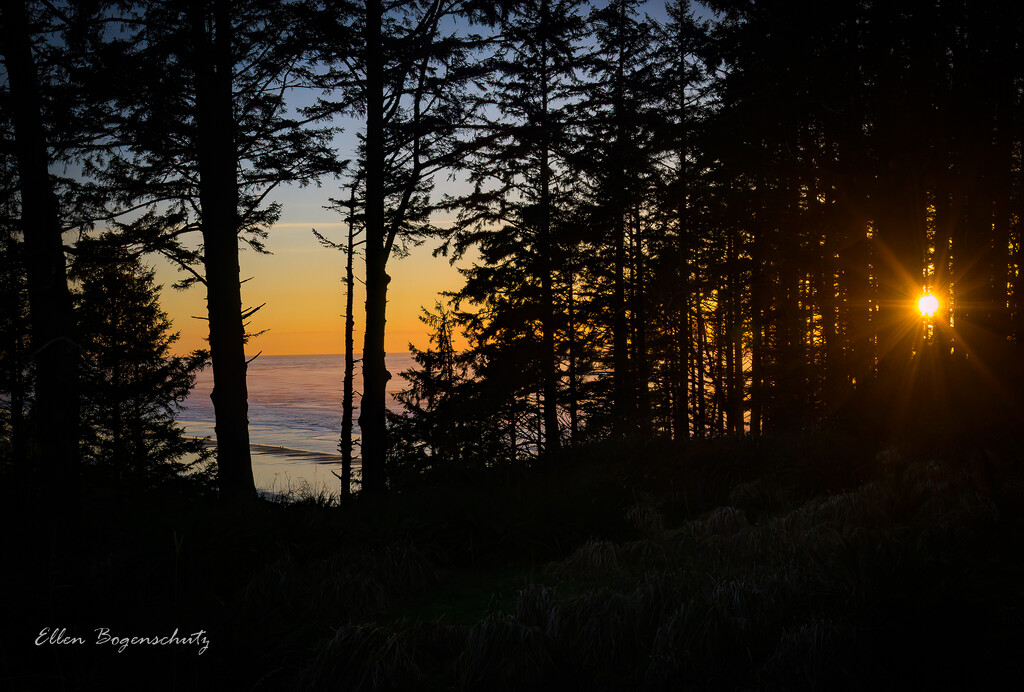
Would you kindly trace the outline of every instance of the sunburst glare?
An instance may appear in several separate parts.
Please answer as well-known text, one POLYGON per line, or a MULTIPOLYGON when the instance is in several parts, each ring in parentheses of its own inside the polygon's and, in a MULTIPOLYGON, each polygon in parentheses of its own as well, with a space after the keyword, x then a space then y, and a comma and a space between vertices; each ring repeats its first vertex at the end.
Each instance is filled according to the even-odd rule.
POLYGON ((930 294, 926 294, 921 297, 918 302, 918 308, 922 315, 926 317, 933 317, 939 308, 939 302, 936 296, 930 294))

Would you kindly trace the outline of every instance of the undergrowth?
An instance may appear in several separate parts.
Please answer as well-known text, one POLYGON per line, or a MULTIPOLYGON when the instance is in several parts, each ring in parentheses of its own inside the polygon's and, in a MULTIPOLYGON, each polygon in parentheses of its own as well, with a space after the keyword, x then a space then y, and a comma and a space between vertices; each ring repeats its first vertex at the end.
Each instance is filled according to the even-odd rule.
POLYGON ((580 450, 540 469, 449 477, 441 487, 421 484, 379 499, 360 498, 343 510, 315 491, 234 510, 219 506, 211 496, 174 489, 134 502, 85 504, 73 523, 52 523, 18 548, 37 568, 4 576, 6 593, 19 593, 3 624, 4 659, 0 677, 18 689, 105 688, 162 670, 152 689, 596 689, 856 689, 983 684, 1015 670, 1020 632, 1024 483, 1013 448, 962 448, 939 454, 910 449, 870 450, 820 435, 789 440, 704 443, 686 448, 580 450), (29 646, 42 625, 84 630, 102 626, 129 634, 205 628, 212 640, 208 654, 143 650, 112 657, 86 649, 29 646))

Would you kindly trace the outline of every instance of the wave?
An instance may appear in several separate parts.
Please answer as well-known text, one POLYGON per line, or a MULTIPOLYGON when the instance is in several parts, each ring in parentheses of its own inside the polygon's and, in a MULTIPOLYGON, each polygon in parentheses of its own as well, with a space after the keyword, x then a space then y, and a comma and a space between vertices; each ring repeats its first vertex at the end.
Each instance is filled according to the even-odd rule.
MULTIPOLYGON (((251 453, 304 461, 327 464, 340 464, 343 458, 340 454, 312 450, 300 449, 277 445, 257 443, 250 443, 251 453)), ((215 440, 209 437, 204 440, 207 447, 216 448, 217 444, 215 440)), ((361 467, 361 462, 357 456, 352 462, 353 469, 361 467)))
MULTIPOLYGON (((341 463, 342 459, 340 454, 329 453, 317 451, 298 449, 275 445, 256 443, 250 443, 250 448, 252 452, 259 454, 265 454, 320 463, 325 463, 332 464, 341 463)), ((360 463, 358 459, 353 459, 353 467, 359 467, 360 463)))

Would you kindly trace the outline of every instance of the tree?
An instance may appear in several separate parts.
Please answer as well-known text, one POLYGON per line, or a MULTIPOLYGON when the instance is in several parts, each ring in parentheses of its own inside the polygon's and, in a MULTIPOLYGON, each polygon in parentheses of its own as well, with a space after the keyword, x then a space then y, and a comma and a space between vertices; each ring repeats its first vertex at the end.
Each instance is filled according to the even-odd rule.
POLYGON ((587 125, 586 167, 590 184, 591 219, 602 235, 596 247, 610 250, 611 290, 606 299, 610 320, 613 393, 612 416, 615 433, 621 436, 649 432, 646 320, 644 305, 646 267, 645 216, 649 213, 655 154, 653 144, 655 87, 654 83, 653 26, 638 17, 638 0, 615 0, 593 11, 587 23, 596 41, 587 59, 588 77, 581 105, 587 125))
POLYGON ((207 363, 208 354, 199 350, 186 357, 172 356, 170 351, 178 338, 166 313, 158 306, 159 286, 154 283, 154 272, 123 251, 110 252, 99 245, 79 243, 75 275, 81 282, 74 295, 84 360, 82 408, 84 421, 83 454, 85 461, 110 472, 115 490, 120 495, 126 485, 136 490, 163 477, 175 475, 186 467, 178 461, 190 455, 197 464, 211 456, 202 439, 188 438, 175 422, 175 415, 194 384, 197 372, 207 363))
POLYGON ((410 350, 418 367, 401 373, 410 385, 395 398, 403 407, 402 414, 389 414, 389 434, 393 440, 389 450, 396 467, 420 473, 426 470, 457 467, 465 462, 467 456, 476 457, 465 434, 476 429, 475 417, 466 405, 464 388, 469 380, 467 358, 455 351, 452 341, 456 324, 453 313, 438 302, 433 311, 423 310, 419 320, 432 329, 428 350, 419 350, 410 343, 410 350))
POLYGON ((116 130, 131 154, 96 162, 90 171, 110 189, 117 191, 120 208, 145 211, 117 224, 128 239, 147 250, 160 252, 191 274, 187 282, 201 282, 206 286, 220 489, 226 501, 255 498, 248 437, 245 342, 247 321, 260 307, 243 309, 240 286, 239 241, 261 252, 267 228, 280 216, 280 204, 265 202, 276 187, 288 183, 308 184, 339 168, 328 143, 333 130, 309 125, 326 115, 316 111, 298 119, 288 115, 287 96, 295 89, 316 84, 303 26, 289 4, 270 1, 193 0, 183 5, 153 1, 140 3, 131 23, 133 34, 112 49, 110 58, 123 68, 107 90, 97 89, 116 106, 116 130), (182 239, 194 231, 202 236, 201 250, 186 244, 182 239))
POLYGON ((391 375, 386 369, 384 348, 389 258, 402 252, 405 245, 437 233, 428 219, 434 207, 430 199, 434 175, 456 160, 462 147, 456 136, 465 116, 461 93, 465 75, 465 57, 473 38, 462 41, 447 27, 463 8, 463 0, 423 0, 390 3, 368 0, 362 4, 326 3, 313 14, 325 29, 322 56, 335 67, 330 76, 335 80, 334 110, 355 115, 365 120, 356 173, 364 186, 363 207, 366 302, 362 360, 363 386, 359 419, 363 491, 375 495, 386 491, 386 385, 391 375))
MULTIPOLYGON (((556 285, 561 268, 556 232, 571 206, 573 168, 567 165, 573 145, 568 106, 574 98, 574 83, 581 66, 579 51, 584 27, 578 0, 534 0, 500 7, 489 20, 496 26, 498 38, 494 53, 484 64, 486 70, 479 109, 481 121, 473 127, 477 133, 467 165, 474 190, 453 204, 461 211, 452 235, 457 257, 473 245, 479 245, 486 261, 495 266, 473 271, 478 280, 509 279, 512 283, 495 283, 494 290, 515 292, 520 295, 491 303, 516 307, 498 321, 525 335, 534 322, 539 328, 538 348, 531 369, 536 372, 541 391, 537 394, 542 412, 540 448, 550 453, 560 448, 559 389, 561 362, 556 345, 560 307, 556 285), (516 266, 523 272, 517 279, 501 267, 516 266), (514 314, 521 321, 517 327, 505 319, 514 314)), ((465 292, 465 297, 481 293, 479 285, 465 292)))
POLYGON ((0 390, 4 395, 0 404, 0 439, 3 443, 1 457, 10 462, 20 486, 28 474, 26 454, 28 444, 28 416, 32 389, 31 354, 29 338, 28 301, 21 246, 13 237, 5 222, 5 228, 0 231, 0 300, 0 371, 0 390))
POLYGON ((710 3, 724 14, 717 40, 725 75, 719 82, 718 151, 724 168, 742 183, 737 201, 752 210, 745 225, 751 253, 752 429, 795 428, 817 418, 847 415, 875 420, 873 425, 898 433, 923 419, 948 420, 952 405, 971 415, 984 408, 1000 414, 1015 407, 1014 394, 991 374, 1016 370, 1009 352, 1015 335, 1008 317, 1018 292, 1015 204, 1019 204, 1019 70, 995 68, 1018 64, 1020 9, 1011 5, 953 2, 896 6, 880 2, 834 2, 826 10, 813 3, 710 3), (926 320, 916 311, 916 300, 924 290, 941 297, 941 314, 926 320))
POLYGON ((342 464, 340 496, 342 506, 346 505, 351 493, 353 452, 354 448, 353 430, 354 414, 354 375, 355 369, 354 334, 354 293, 356 278, 354 271, 356 249, 363 241, 356 241, 356 237, 361 232, 360 223, 356 217, 358 179, 351 183, 349 200, 345 204, 339 200, 331 200, 336 209, 347 209, 347 239, 344 245, 335 243, 313 229, 313 234, 324 247, 344 251, 346 260, 343 282, 345 287, 344 338, 344 365, 342 403, 342 419, 339 440, 339 450, 342 456, 342 464))
POLYGON ((356 229, 355 206, 356 187, 353 183, 349 204, 349 212, 347 242, 345 247, 346 257, 345 283, 346 291, 344 348, 345 360, 343 387, 343 413, 339 444, 342 457, 341 496, 343 503, 351 494, 351 475, 353 455, 354 377, 355 358, 354 347, 354 290, 355 286, 354 259, 356 248, 356 229))
POLYGON ((695 280, 699 249, 698 200, 707 187, 707 175, 696 174, 701 128, 711 112, 706 90, 709 80, 705 73, 708 23, 696 20, 689 0, 667 3, 668 22, 658 26, 653 58, 656 66, 653 78, 662 97, 653 106, 657 109, 655 146, 661 171, 654 179, 656 203, 661 219, 660 243, 652 262, 652 340, 655 351, 655 377, 661 380, 660 394, 664 403, 664 428, 676 441, 689 439, 691 429, 690 371, 694 361, 691 355, 695 332, 693 314, 699 307, 695 297, 695 280))
POLYGON ((72 500, 78 469, 78 352, 62 237, 63 230, 55 188, 49 169, 53 162, 45 124, 48 120, 36 51, 45 41, 30 23, 28 2, 15 0, 2 6, 0 46, 4 59, 20 204, 20 229, 24 242, 23 258, 27 283, 32 352, 34 361, 34 396, 31 413, 33 424, 32 449, 33 470, 40 473, 44 464, 51 465, 62 505, 72 500))

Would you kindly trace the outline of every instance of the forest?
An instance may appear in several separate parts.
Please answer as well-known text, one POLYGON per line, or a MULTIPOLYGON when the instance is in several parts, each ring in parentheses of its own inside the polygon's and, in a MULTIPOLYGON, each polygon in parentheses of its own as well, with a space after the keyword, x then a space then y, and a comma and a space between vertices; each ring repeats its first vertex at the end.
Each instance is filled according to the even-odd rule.
POLYGON ((1017 433, 1024 418, 1024 309, 1021 268, 1024 194, 1024 4, 967 0, 704 0, 364 0, 8 0, 0 16, 0 475, 8 540, 0 681, 14 689, 106 689, 150 679, 153 689, 580 689, 839 689, 985 686, 1019 673, 1024 476, 1017 433), (345 297, 340 496, 262 497, 253 481, 245 375, 258 350, 260 306, 243 304, 240 247, 262 253, 283 210, 275 195, 286 186, 318 186, 347 229, 344 238, 317 237, 337 258, 345 297), (415 347, 399 414, 388 410, 385 352, 390 280, 412 248, 425 244, 461 269, 462 288, 423 302, 430 342, 415 347), (150 266, 157 257, 206 292, 208 349, 181 356, 150 266), (186 435, 175 419, 201 368, 212 368, 215 447, 186 435), (209 652, 133 645, 121 653, 91 644, 97 628, 143 638, 180 629, 209 633, 209 652), (41 629, 80 632, 89 645, 54 643, 41 629), (342 128, 355 136, 354 152, 338 146, 342 128))

